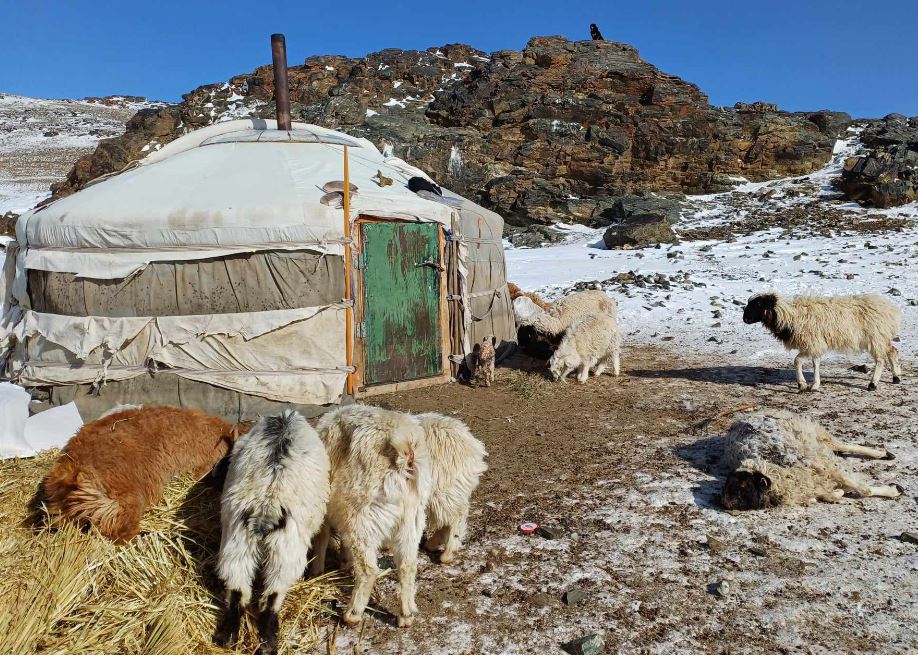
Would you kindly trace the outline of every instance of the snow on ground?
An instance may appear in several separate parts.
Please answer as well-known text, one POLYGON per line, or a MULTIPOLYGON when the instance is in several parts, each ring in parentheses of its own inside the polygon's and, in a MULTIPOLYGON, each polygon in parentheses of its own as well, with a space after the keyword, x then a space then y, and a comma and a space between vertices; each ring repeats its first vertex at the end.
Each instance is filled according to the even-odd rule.
POLYGON ((54 100, 38 99, 0 93, 0 215, 8 211, 22 213, 50 195, 49 186, 64 177, 76 160, 81 156, 92 151, 101 139, 121 134, 128 119, 141 108, 149 107, 159 103, 137 102, 121 99, 111 99, 112 104, 73 100, 54 100))
POLYGON ((865 209, 839 200, 829 185, 844 160, 858 148, 856 136, 840 142, 831 163, 812 175, 761 183, 747 183, 728 193, 690 197, 675 230, 682 234, 728 222, 732 216, 752 227, 737 230, 741 236, 684 241, 677 245, 629 250, 606 250, 602 242, 603 229, 558 225, 568 235, 560 245, 533 249, 507 248, 508 279, 528 290, 536 290, 553 299, 581 283, 598 282, 618 300, 623 334, 631 342, 672 347, 684 352, 728 354, 734 362, 751 364, 789 362, 790 356, 777 341, 759 325, 747 326, 741 322, 742 308, 749 296, 761 292, 830 294, 874 292, 885 294, 903 308, 902 355, 907 359, 918 358, 918 276, 909 275, 909 263, 918 257, 918 227, 910 221, 918 217, 918 203, 890 210, 865 209), (806 212, 802 226, 776 226, 771 218, 793 212, 796 205, 806 212), (831 227, 806 226, 806 215, 832 215, 831 227), (870 226, 890 218, 900 221, 893 229, 870 226), (859 224, 857 229, 838 229, 838 220, 859 224), (641 278, 617 277, 631 271, 641 278), (735 207, 749 207, 737 218, 735 207))

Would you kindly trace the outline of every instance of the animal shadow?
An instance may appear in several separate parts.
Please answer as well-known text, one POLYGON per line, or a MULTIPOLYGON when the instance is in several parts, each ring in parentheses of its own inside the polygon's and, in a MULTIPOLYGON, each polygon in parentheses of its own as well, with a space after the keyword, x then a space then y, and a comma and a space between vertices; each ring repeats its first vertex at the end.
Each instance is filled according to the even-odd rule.
POLYGON ((720 503, 720 498, 724 482, 728 472, 721 462, 726 436, 718 435, 710 437, 705 437, 686 445, 675 448, 674 452, 677 456, 690 464, 697 470, 713 477, 702 480, 692 489, 693 498, 697 506, 708 509, 722 510, 720 503))

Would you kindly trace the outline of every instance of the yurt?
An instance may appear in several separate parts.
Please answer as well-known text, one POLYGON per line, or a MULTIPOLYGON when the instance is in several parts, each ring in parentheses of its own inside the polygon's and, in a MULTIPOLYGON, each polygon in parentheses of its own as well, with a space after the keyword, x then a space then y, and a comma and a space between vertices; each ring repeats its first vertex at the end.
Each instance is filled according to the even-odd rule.
POLYGON ((446 190, 412 192, 408 180, 429 177, 398 158, 385 157, 371 142, 312 125, 247 119, 216 124, 184 135, 124 171, 20 217, 4 271, 0 351, 5 374, 23 387, 45 389, 52 406, 74 401, 87 421, 117 403, 151 403, 200 408, 233 420, 247 420, 288 403, 310 413, 351 398, 448 381, 477 342, 492 334, 505 349, 515 341, 515 325, 505 277, 501 217, 446 190))

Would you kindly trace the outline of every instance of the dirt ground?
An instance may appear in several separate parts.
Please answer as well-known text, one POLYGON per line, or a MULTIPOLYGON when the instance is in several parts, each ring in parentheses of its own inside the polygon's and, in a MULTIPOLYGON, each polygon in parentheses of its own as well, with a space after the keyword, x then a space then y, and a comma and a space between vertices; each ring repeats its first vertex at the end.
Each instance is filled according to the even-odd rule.
POLYGON ((454 565, 444 566, 424 557, 419 575, 420 620, 409 630, 396 629, 386 611, 397 605, 395 580, 387 576, 378 586, 378 614, 369 616, 360 631, 330 628, 329 653, 561 653, 563 643, 595 632, 604 635, 606 653, 902 653, 918 651, 918 546, 898 539, 902 531, 918 532, 915 473, 918 468, 918 429, 915 425, 918 387, 908 370, 902 386, 883 385, 872 395, 865 391, 867 376, 838 362, 823 366, 823 392, 798 394, 792 370, 682 361, 671 353, 645 348, 628 348, 622 377, 552 384, 523 357, 515 357, 487 390, 453 384, 376 398, 373 403, 403 411, 442 411, 465 420, 488 447, 490 468, 474 498, 466 549, 454 565), (699 421, 748 405, 790 408, 809 412, 842 439, 887 445, 898 457, 895 461, 868 462, 849 458, 849 465, 882 482, 899 482, 907 491, 899 500, 847 499, 841 504, 730 515, 717 508, 720 448, 729 417, 698 428, 699 421), (518 535, 517 526, 526 520, 561 529, 556 539, 518 535), (567 607, 562 596, 575 588, 586 593, 582 603, 567 607))

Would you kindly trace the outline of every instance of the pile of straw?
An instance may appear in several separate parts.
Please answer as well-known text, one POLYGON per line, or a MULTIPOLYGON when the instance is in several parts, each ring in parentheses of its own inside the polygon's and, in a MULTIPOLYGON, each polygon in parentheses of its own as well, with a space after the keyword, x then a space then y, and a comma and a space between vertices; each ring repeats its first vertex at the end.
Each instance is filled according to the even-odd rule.
MULTIPOLYGON (((66 526, 58 530, 30 527, 29 502, 58 453, 47 452, 34 459, 0 461, 0 631, 3 654, 92 655, 122 654, 165 655, 227 652, 210 644, 222 602, 222 592, 213 572, 220 533, 218 493, 205 484, 187 478, 174 481, 160 503, 145 515, 141 533, 126 546, 116 546, 99 536, 66 526)), ((340 594, 334 580, 327 576, 298 583, 289 593, 281 619, 281 653, 312 647, 319 641, 321 624, 329 619, 325 602, 340 594)), ((239 651, 250 653, 258 646, 251 625, 244 627, 239 651)))

